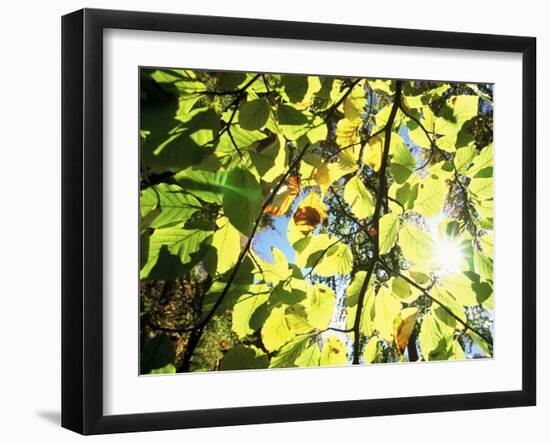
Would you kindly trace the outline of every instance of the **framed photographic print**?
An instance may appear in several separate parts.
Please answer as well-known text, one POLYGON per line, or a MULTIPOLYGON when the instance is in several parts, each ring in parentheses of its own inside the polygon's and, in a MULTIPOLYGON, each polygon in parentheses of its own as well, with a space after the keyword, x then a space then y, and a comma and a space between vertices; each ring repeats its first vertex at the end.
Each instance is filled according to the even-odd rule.
POLYGON ((535 38, 200 16, 84 9, 63 17, 63 199, 62 426, 84 434, 91 434, 535 405, 536 398, 535 275, 536 245, 535 38))

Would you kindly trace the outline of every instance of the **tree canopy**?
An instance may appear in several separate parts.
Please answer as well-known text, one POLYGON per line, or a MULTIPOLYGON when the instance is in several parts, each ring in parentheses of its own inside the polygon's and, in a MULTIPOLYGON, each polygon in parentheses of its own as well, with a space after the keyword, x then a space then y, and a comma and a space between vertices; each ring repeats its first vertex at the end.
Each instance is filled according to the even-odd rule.
POLYGON ((408 80, 327 77, 308 75, 197 71, 181 69, 141 69, 140 149, 141 335, 141 373, 158 373, 319 366, 462 359, 493 356, 493 202, 492 85, 408 80))

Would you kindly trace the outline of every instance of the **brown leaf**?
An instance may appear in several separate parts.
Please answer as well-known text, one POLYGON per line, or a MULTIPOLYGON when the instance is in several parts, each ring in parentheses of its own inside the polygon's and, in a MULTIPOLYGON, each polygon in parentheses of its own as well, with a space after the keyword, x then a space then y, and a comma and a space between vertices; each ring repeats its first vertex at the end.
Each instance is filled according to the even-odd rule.
POLYGON ((265 208, 264 213, 266 213, 275 216, 282 216, 288 211, 297 195, 299 194, 299 181, 297 177, 291 175, 286 184, 281 187, 276 194, 271 204, 265 208))
POLYGON ((299 231, 305 235, 309 235, 326 217, 326 213, 325 206, 318 195, 312 192, 304 199, 297 209, 293 216, 294 222, 299 231))
POLYGON ((418 313, 418 308, 406 308, 402 310, 400 316, 396 321, 394 325, 396 339, 399 352, 402 354, 407 346, 415 324, 418 313))

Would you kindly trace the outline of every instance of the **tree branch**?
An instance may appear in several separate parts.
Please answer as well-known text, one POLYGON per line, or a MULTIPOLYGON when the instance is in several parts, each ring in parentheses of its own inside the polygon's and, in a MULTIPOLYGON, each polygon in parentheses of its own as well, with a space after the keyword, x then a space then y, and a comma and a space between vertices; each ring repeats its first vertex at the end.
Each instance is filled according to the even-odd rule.
POLYGON ((492 338, 486 336, 480 331, 464 322, 460 317, 453 313, 451 309, 435 298, 430 294, 427 289, 418 284, 413 280, 406 276, 400 272, 391 268, 381 261, 380 260, 380 265, 388 272, 403 279, 420 291, 431 300, 440 306, 452 317, 458 322, 467 330, 469 330, 473 332, 486 342, 489 346, 493 347, 493 342, 492 338))
POLYGON ((242 87, 238 89, 231 91, 194 91, 198 95, 222 96, 229 95, 238 95, 244 93, 261 75, 263 78, 263 74, 258 74, 254 77, 242 87))
POLYGON ((382 205, 386 192, 386 170, 388 161, 391 136, 396 115, 400 106, 401 98, 402 82, 398 80, 396 83, 396 90, 393 103, 388 120, 384 128, 385 135, 384 142, 384 146, 379 173, 379 185, 376 200, 375 210, 373 216, 374 228, 376 232, 374 240, 374 252, 372 260, 368 267, 366 276, 359 294, 355 319, 353 328, 354 332, 353 357, 353 364, 359 364, 360 347, 360 328, 361 318, 365 297, 369 283, 373 273, 375 265, 379 257, 379 222, 382 205))
POLYGON ((336 192, 332 186, 330 186, 329 189, 334 197, 338 205, 346 217, 360 227, 363 227, 363 224, 352 214, 347 211, 344 204, 341 199, 337 192, 336 192))
POLYGON ((248 252, 252 244, 253 239, 261 221, 264 210, 271 204, 278 191, 287 180, 291 172, 299 163, 305 154, 310 145, 308 142, 302 149, 277 184, 272 190, 269 196, 262 205, 260 212, 254 224, 250 235, 244 247, 241 251, 236 264, 233 269, 224 288, 211 310, 198 325, 192 328, 192 334, 186 347, 181 364, 177 372, 188 372, 192 356, 195 349, 198 344, 206 326, 212 318, 226 296, 239 270, 244 258, 248 252))

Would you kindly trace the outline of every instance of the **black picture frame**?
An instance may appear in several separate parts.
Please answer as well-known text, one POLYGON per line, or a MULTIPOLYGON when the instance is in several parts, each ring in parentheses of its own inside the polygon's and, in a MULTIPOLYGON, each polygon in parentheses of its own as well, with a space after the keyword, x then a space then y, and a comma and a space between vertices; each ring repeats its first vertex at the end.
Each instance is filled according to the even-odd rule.
POLYGON ((64 16, 62 20, 62 426, 83 434, 93 434, 310 420, 524 406, 536 405, 536 103, 536 38, 524 37, 309 23, 141 12, 83 9, 64 16), (513 391, 330 402, 118 415, 103 415, 103 300, 103 225, 103 147, 103 31, 108 28, 292 39, 418 47, 510 52, 522 54, 522 181, 523 185, 522 330, 522 389, 513 391))

